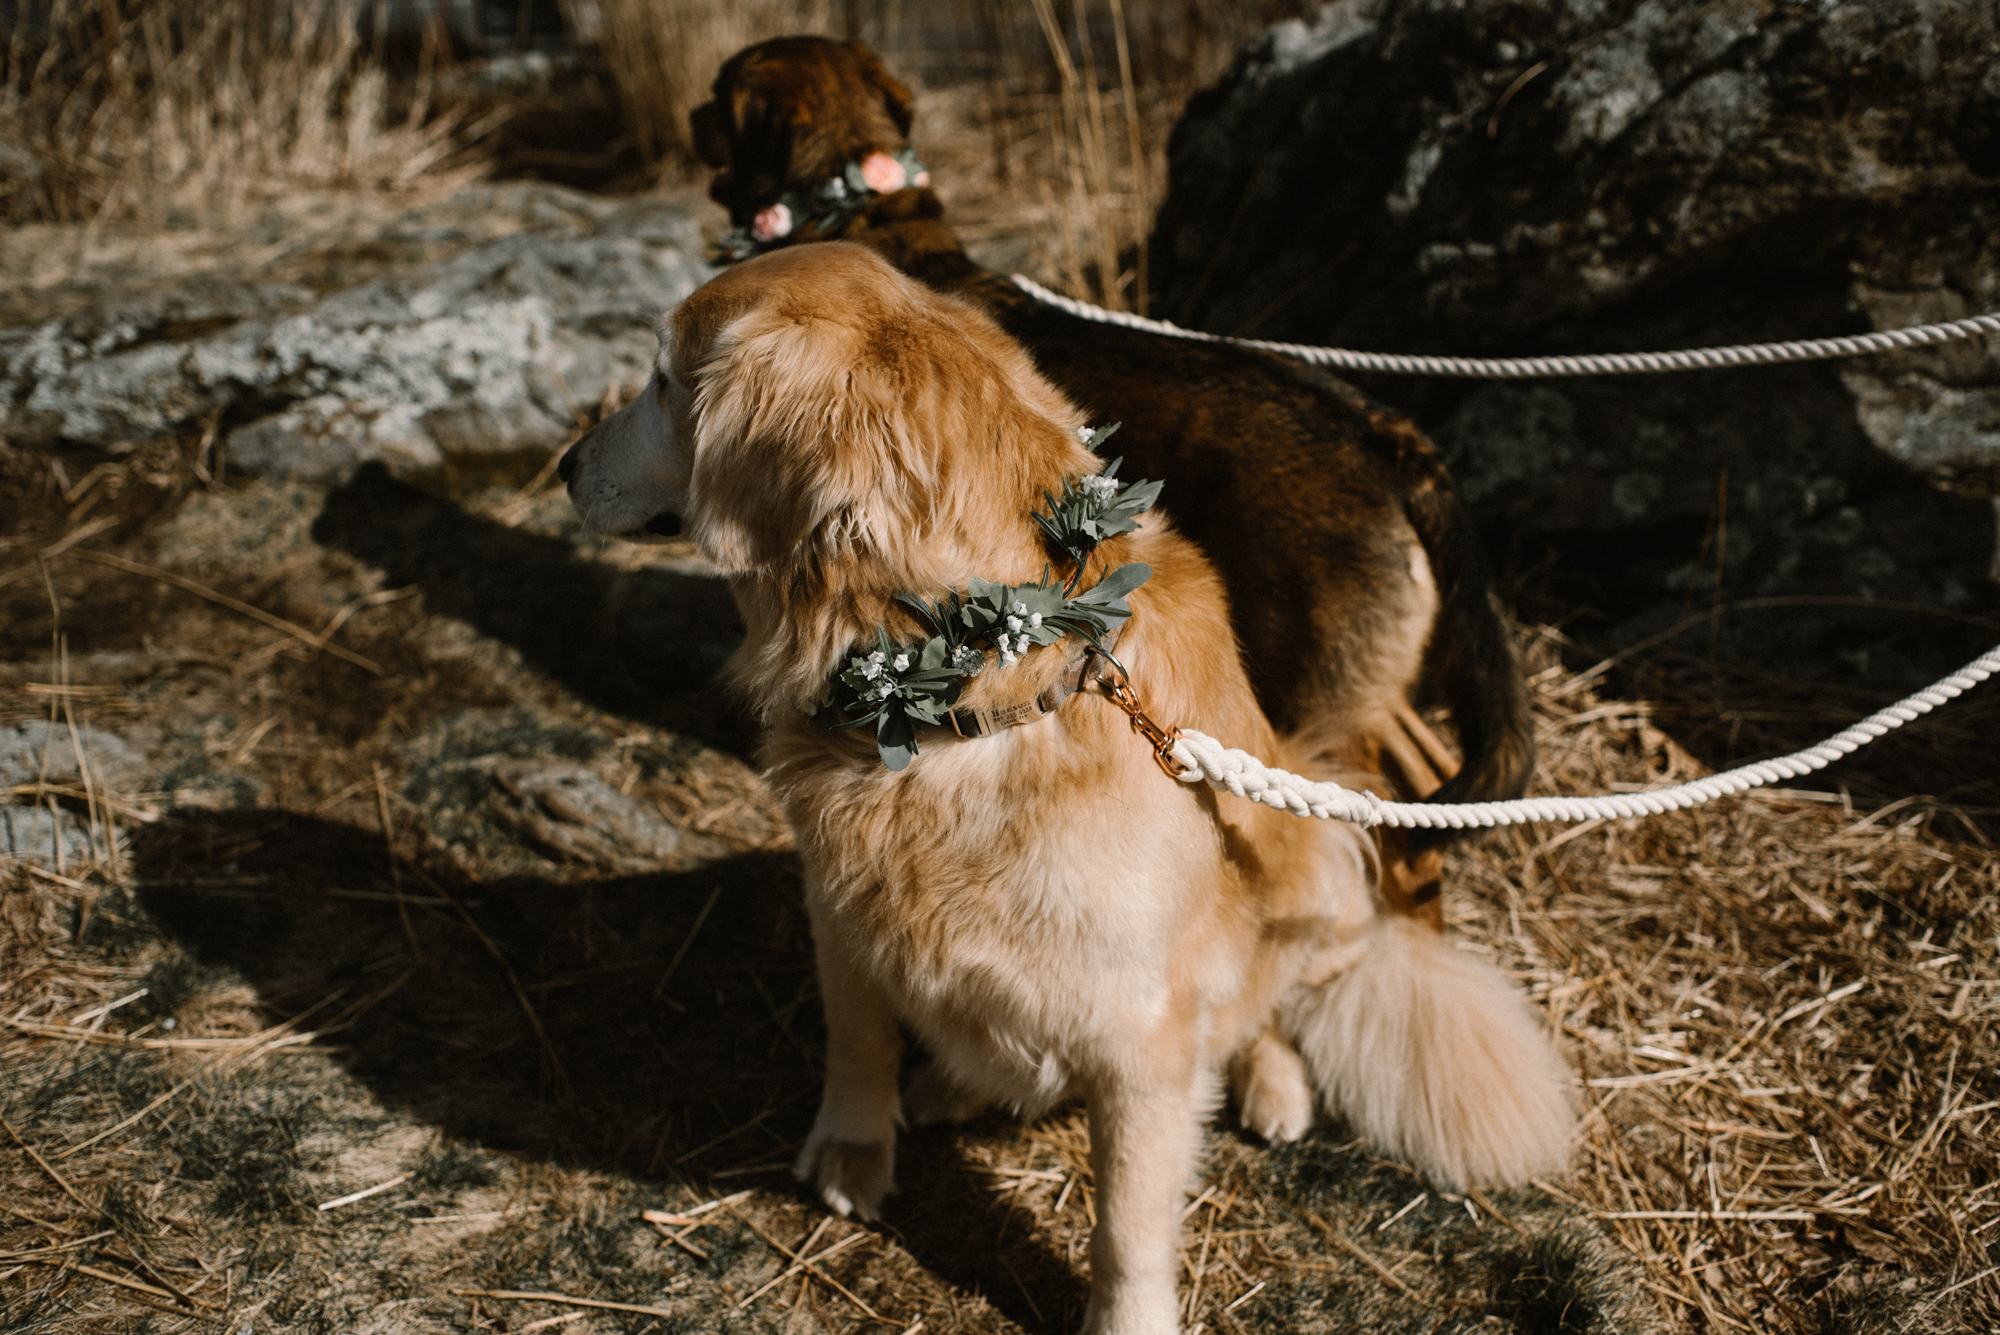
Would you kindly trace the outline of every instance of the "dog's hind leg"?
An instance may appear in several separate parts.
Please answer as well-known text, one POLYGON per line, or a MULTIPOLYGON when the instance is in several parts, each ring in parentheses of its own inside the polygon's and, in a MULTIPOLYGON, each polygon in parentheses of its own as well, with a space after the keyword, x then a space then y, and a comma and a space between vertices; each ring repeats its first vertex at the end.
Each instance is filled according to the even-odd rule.
POLYGON ((1376 890, 1389 914, 1408 917, 1423 923, 1432 931, 1441 934, 1444 930, 1442 893, 1443 853, 1435 848, 1413 851, 1409 830, 1384 826, 1376 829, 1381 869, 1376 890))
POLYGON ((1496 968, 1456 949, 1429 926, 1405 914, 1379 913, 1344 969, 1320 986, 1301 989, 1286 1010, 1285 1027, 1299 1045, 1328 1109, 1346 1115, 1359 1133, 1382 1151, 1403 1157, 1445 1188, 1516 1185, 1540 1173, 1560 1171, 1567 1162, 1574 1125, 1569 1073, 1526 1000, 1496 968))
POLYGON ((1309 1129, 1314 1115, 1312 1092, 1307 1067, 1301 1055, 1274 1025, 1268 1027, 1233 1058, 1229 1070, 1231 1089, 1237 1102, 1241 1124, 1271 1144, 1295 1141, 1309 1129))
POLYGON ((895 1137, 899 1119, 898 1072, 902 1043, 888 997, 853 963, 835 929, 815 914, 815 948, 828 1033, 827 1066, 822 1104, 794 1170, 799 1180, 813 1184, 824 1201, 837 1212, 875 1220, 881 1201, 893 1187, 895 1137))

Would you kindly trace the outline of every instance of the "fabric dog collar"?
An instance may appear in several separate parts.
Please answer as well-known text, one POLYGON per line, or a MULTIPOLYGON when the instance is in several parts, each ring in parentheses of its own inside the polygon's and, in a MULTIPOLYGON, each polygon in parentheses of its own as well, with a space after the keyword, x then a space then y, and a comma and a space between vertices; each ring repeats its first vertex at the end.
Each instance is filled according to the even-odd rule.
POLYGON ((928 187, 931 177, 910 145, 893 155, 879 151, 847 164, 841 175, 821 181, 817 185, 794 187, 783 192, 777 200, 757 211, 749 223, 734 229, 718 244, 717 262, 732 263, 753 257, 802 236, 827 236, 839 232, 851 219, 881 197, 909 187, 928 187))
POLYGON ((954 708, 947 717, 950 726, 960 737, 971 738, 984 737, 1011 727, 1024 725, 1056 711, 1071 696, 1082 693, 1093 678, 1097 659, 1111 655, 1122 628, 1114 628, 1102 637, 1102 653, 1097 646, 1087 646, 1066 662, 1060 680, 1030 700, 978 709, 954 708))

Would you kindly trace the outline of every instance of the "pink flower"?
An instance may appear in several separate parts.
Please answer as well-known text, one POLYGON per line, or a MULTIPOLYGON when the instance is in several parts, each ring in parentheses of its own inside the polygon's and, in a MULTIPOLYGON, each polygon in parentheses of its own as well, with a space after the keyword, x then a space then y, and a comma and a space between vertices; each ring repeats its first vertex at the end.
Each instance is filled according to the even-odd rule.
POLYGON ((885 153, 875 152, 865 158, 859 166, 864 184, 872 191, 879 193, 888 193, 900 190, 908 184, 908 174, 904 166, 894 158, 885 153))
POLYGON ((927 171, 919 171, 912 179, 912 184, 917 187, 922 188, 929 186, 931 180, 930 173, 927 171))
POLYGON ((782 202, 761 209, 754 217, 750 229, 752 238, 759 243, 768 243, 788 235, 793 229, 793 219, 789 207, 782 202))

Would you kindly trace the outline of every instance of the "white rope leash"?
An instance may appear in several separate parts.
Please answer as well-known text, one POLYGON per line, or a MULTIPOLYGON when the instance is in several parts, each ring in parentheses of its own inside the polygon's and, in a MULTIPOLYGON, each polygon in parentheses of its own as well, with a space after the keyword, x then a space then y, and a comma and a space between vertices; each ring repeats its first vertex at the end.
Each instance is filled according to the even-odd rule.
POLYGON ((1216 335, 1129 313, 1111 311, 1058 294, 1017 273, 1011 281, 1038 300, 1085 319, 1196 341, 1223 343, 1265 350, 1318 365, 1385 373, 1497 379, 1651 373, 1827 360, 1931 345, 2000 332, 2000 313, 1979 315, 1948 322, 1842 337, 1673 351, 1493 359, 1386 354, 1216 335))
POLYGON ((1268 765, 1242 751, 1228 748, 1200 732, 1182 732, 1170 753, 1188 770, 1179 776, 1185 782, 1205 780, 1216 788, 1304 817, 1340 819, 1367 827, 1386 825, 1402 828, 1479 828, 1535 821, 1573 822, 1642 816, 1700 805, 1719 797, 1814 772, 1947 702, 2000 671, 2000 645, 1958 671, 1811 748, 1784 757, 1754 763, 1673 787, 1639 793, 1603 796, 1534 798, 1482 803, 1446 804, 1391 802, 1329 782, 1316 782, 1268 765))

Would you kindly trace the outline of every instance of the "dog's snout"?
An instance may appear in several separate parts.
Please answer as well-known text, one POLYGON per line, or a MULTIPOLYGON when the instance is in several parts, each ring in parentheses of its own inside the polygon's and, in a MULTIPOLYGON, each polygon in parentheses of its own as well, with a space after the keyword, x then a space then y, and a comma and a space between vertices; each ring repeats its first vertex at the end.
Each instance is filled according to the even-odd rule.
POLYGON ((644 526, 644 531, 650 535, 664 537, 676 537, 681 533, 682 523, 680 515, 672 512, 663 512, 647 522, 644 526))
POLYGON ((557 473, 560 481, 566 485, 571 481, 577 467, 580 442, 566 450, 559 459, 557 465, 557 473))

